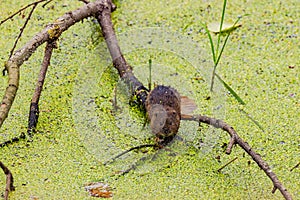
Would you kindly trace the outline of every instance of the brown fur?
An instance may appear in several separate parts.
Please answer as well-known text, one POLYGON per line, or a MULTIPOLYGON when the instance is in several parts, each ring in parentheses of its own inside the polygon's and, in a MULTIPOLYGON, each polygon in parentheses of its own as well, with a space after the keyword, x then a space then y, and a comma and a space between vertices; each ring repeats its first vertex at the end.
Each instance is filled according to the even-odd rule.
POLYGON ((175 136, 178 131, 180 125, 181 111, 180 104, 181 106, 181 101, 179 93, 175 89, 166 86, 158 85, 149 93, 147 98, 146 103, 147 116, 150 122, 150 126, 153 134, 155 134, 159 140, 160 144, 165 144, 169 142, 175 136))

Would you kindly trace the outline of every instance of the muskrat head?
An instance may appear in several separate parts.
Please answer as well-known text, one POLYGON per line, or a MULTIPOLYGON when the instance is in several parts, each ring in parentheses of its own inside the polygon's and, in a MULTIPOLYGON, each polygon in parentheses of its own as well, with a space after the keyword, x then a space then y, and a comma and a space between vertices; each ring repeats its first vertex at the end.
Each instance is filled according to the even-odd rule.
POLYGON ((180 120, 181 116, 180 111, 180 96, 178 92, 174 89, 170 87, 164 86, 159 85, 151 91, 148 95, 146 102, 146 107, 148 119, 150 122, 150 126, 153 134, 155 134, 159 140, 164 140, 169 141, 175 136, 178 131, 180 124, 180 120))
POLYGON ((156 104, 152 106, 148 112, 148 114, 150 121, 150 126, 153 134, 162 139, 162 138, 171 136, 176 134, 178 131, 180 124, 180 114, 176 110, 171 107, 167 106, 164 107, 160 104, 156 104))

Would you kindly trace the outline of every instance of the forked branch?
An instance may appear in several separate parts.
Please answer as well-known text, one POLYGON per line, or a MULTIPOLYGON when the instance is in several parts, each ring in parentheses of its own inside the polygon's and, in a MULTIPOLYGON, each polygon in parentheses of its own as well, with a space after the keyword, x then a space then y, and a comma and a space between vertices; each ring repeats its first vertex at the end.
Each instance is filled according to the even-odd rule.
POLYGON ((191 116, 189 115, 182 115, 182 120, 197 121, 195 122, 204 123, 210 125, 216 128, 219 128, 227 132, 230 136, 230 141, 228 146, 226 150, 226 154, 230 154, 233 146, 234 144, 238 144, 241 148, 245 150, 272 181, 274 186, 272 193, 274 193, 278 188, 282 194, 285 198, 286 199, 291 200, 292 198, 288 191, 287 190, 279 180, 276 175, 271 169, 267 163, 262 159, 260 155, 253 150, 247 142, 246 142, 241 138, 239 136, 234 129, 234 128, 229 125, 223 121, 206 116, 198 115, 191 116))
POLYGON ((70 27, 76 23, 86 18, 94 15, 98 12, 101 12, 107 3, 107 0, 97 0, 97 1, 87 4, 76 10, 67 13, 61 17, 57 19, 54 23, 47 25, 45 29, 38 33, 29 41, 21 48, 14 53, 5 64, 5 68, 8 73, 8 77, 9 81, 3 98, 0 107, 0 128, 7 117, 10 109, 14 101, 19 85, 19 71, 20 67, 25 61, 29 59, 39 46, 46 42, 60 37, 60 35, 70 27))

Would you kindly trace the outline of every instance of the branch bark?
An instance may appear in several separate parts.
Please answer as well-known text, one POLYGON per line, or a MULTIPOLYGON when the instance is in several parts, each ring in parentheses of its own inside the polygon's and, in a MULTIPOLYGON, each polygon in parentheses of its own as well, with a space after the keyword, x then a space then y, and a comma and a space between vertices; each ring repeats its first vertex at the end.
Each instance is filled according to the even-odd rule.
POLYGON ((30 136, 33 130, 34 132, 36 127, 37 126, 39 114, 39 107, 38 105, 42 90, 47 71, 48 67, 50 64, 50 60, 52 55, 53 49, 54 48, 56 48, 56 40, 51 40, 53 41, 48 41, 46 46, 45 49, 44 57, 41 68, 37 83, 36 84, 36 88, 31 101, 30 108, 28 123, 28 127, 27 132, 30 136))
POLYGON ((145 104, 148 94, 149 90, 145 87, 143 85, 134 75, 132 71, 132 67, 127 63, 121 51, 114 31, 112 22, 111 18, 111 14, 117 7, 109 0, 108 0, 106 5, 103 10, 98 12, 95 16, 102 29, 102 33, 104 37, 112 59, 114 67, 118 70, 119 75, 129 87, 129 91, 134 95, 136 95, 138 102, 145 111, 145 104))

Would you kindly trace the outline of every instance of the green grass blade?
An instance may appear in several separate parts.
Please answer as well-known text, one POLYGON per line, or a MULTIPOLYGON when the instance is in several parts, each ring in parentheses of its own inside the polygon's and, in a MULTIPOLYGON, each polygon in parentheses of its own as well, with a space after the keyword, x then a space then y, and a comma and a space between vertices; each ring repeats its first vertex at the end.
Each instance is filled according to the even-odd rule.
POLYGON ((149 62, 149 72, 148 87, 149 91, 151 91, 152 79, 152 60, 150 57, 149 62))
POLYGON ((212 38, 212 37, 209 30, 208 29, 206 25, 203 25, 204 28, 208 36, 211 48, 211 50, 213 58, 214 64, 216 61, 216 57, 215 53, 214 44, 212 38))
POLYGON ((265 131, 262 125, 259 124, 258 121, 257 121, 253 118, 245 111, 243 109, 239 109, 239 111, 243 113, 245 116, 246 114, 246 117, 250 119, 262 132, 266 132, 265 131))
POLYGON ((240 104, 245 105, 245 103, 237 94, 228 84, 224 81, 223 80, 216 72, 215 75, 222 83, 225 87, 235 98, 240 104))
MULTIPOLYGON (((224 21, 226 8, 227 0, 224 0, 223 6, 221 19, 220 28, 219 32, 221 33, 222 28, 224 21)), ((219 33, 218 38, 217 46, 216 53, 217 55, 218 53, 219 48, 220 44, 220 40, 221 36, 219 33)))
POLYGON ((222 46, 222 48, 218 56, 217 60, 215 64, 215 68, 216 68, 219 62, 221 57, 226 45, 230 35, 230 33, 228 33, 222 46))
MULTIPOLYGON (((212 75, 210 91, 213 91, 213 89, 215 74, 216 68, 218 64, 218 61, 216 60, 216 56, 214 56, 214 66, 212 75)), ((221 32, 224 20, 226 7, 227 1, 228 0, 224 0, 222 12, 220 27, 220 30, 219 31, 221 32)), ((215 53, 213 54, 218 55, 218 60, 220 60, 221 55, 218 54, 220 43, 221 33, 220 35, 219 33, 218 38, 217 44, 216 51, 213 52, 215 53)), ((224 48, 224 44, 222 48, 223 50, 224 48)), ((211 39, 210 39, 211 41, 213 40, 211 39)), ((211 35, 210 36, 211 38, 211 35)))
POLYGON ((216 73, 216 68, 219 62, 223 52, 225 48, 225 47, 230 35, 230 34, 229 32, 225 40, 223 46, 222 44, 222 48, 220 54, 218 56, 217 61, 216 59, 215 64, 214 66, 212 75, 211 84, 210 91, 213 91, 214 79, 214 78, 216 74, 215 71, 216 73))
MULTIPOLYGON (((219 54, 217 60, 214 60, 214 64, 215 62, 212 75, 211 84, 210 91, 213 91, 214 79, 216 68, 217 67, 220 60, 223 52, 227 43, 228 40, 231 32, 228 32, 228 33, 222 46, 221 52, 219 54)), ((235 22, 233 26, 234 26, 239 22, 240 18, 238 18, 235 22)), ((221 35, 219 32, 219 36, 221 35)))

